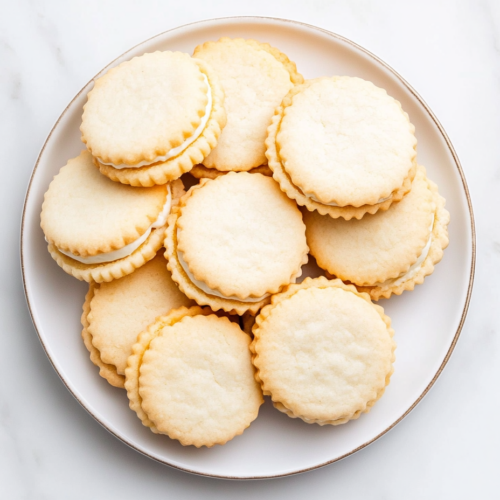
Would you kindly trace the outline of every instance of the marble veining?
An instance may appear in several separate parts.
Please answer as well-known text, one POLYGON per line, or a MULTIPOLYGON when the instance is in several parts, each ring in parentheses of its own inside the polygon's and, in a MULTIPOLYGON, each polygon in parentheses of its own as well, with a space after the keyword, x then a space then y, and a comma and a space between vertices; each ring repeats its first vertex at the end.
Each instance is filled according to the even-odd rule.
POLYGON ((0 338, 2 355, 0 365, 0 499, 131 499, 146 495, 150 498, 330 498, 383 498, 387 500, 434 498, 494 498, 497 494, 500 435, 498 430, 500 363, 500 225, 498 221, 500 184, 500 2, 496 0, 474 0, 405 2, 390 0, 380 2, 257 0, 248 3, 225 0, 175 3, 150 0, 48 2, 34 1, 2 2, 0 21, 0 162, 5 177, 0 184, 0 215, 3 247, 0 262, 0 338), (265 15, 295 19, 333 30, 367 47, 396 68, 421 94, 437 114, 454 143, 466 173, 474 204, 478 236, 478 254, 475 290, 465 328, 451 360, 432 391, 404 422, 375 444, 340 463, 307 474, 286 479, 253 483, 223 482, 182 474, 140 456, 103 430, 73 399, 52 369, 32 328, 23 293, 19 263, 19 225, 26 186, 39 150, 54 121, 79 89, 113 58, 136 43, 166 29, 192 21, 232 15, 265 15))

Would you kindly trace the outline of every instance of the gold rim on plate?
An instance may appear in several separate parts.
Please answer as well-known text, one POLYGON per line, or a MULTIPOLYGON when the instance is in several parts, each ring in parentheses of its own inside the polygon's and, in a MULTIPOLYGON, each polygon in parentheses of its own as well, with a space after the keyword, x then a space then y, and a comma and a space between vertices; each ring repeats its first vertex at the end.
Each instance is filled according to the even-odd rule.
POLYGON ((476 256, 476 239, 475 224, 472 203, 464 173, 458 156, 445 130, 431 109, 422 98, 402 76, 380 58, 361 46, 342 36, 324 29, 302 22, 278 18, 259 16, 233 16, 203 20, 186 24, 167 30, 141 42, 114 59, 81 89, 66 107, 55 123, 42 146, 30 178, 23 207, 20 244, 21 264, 24 291, 31 318, 41 344, 54 369, 68 390, 73 396, 90 415, 109 432, 132 449, 151 459, 176 469, 202 476, 229 479, 265 479, 289 476, 320 468, 346 458, 374 442, 393 428, 407 416, 427 394, 438 378, 449 360, 458 340, 467 315, 473 287, 476 256), (230 476, 204 473, 179 466, 151 455, 145 452, 113 431, 108 425, 93 414, 85 405, 67 383, 51 358, 46 347, 35 322, 31 304, 26 285, 23 250, 24 246, 24 231, 26 215, 26 207, 35 174, 44 151, 54 131, 72 104, 85 90, 96 77, 130 52, 144 44, 171 32, 202 24, 207 24, 222 21, 267 21, 291 24, 319 32, 345 44, 364 54, 386 69, 401 82, 425 110, 436 126, 453 158, 456 167, 460 176, 469 211, 471 236, 471 265, 466 297, 460 321, 453 339, 439 368, 430 382, 424 390, 405 413, 389 426, 373 438, 352 450, 336 458, 314 466, 290 472, 261 476, 230 476))

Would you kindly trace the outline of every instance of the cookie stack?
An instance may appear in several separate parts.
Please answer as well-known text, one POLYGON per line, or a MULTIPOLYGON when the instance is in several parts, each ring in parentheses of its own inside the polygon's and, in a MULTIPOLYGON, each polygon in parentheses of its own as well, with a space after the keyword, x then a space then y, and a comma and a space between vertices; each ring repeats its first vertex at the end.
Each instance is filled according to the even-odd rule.
POLYGON ((84 107, 81 129, 85 150, 60 169, 45 194, 40 221, 52 257, 64 271, 89 284, 82 315, 82 338, 101 376, 113 386, 126 389, 131 408, 150 430, 195 447, 223 444, 244 431, 257 416, 265 394, 283 414, 311 423, 341 425, 369 411, 383 394, 393 372, 395 344, 390 320, 374 301, 412 289, 431 273, 448 243, 447 228, 449 217, 437 187, 417 162, 414 129, 400 103, 372 83, 355 77, 333 75, 306 81, 285 54, 270 45, 252 40, 224 38, 195 47, 193 57, 179 52, 155 52, 124 62, 96 80, 84 107), (302 271, 310 253, 324 272, 324 276, 303 279, 302 271))

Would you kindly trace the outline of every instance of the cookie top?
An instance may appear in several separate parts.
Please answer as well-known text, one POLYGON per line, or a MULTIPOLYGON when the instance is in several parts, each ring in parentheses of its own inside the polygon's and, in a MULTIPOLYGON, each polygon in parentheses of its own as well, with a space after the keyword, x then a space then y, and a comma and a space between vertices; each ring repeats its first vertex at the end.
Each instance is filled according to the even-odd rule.
POLYGON ((312 200, 326 205, 355 207, 378 204, 391 197, 394 192, 400 189, 414 164, 416 141, 413 127, 398 101, 387 95, 386 91, 360 78, 334 76, 311 80, 294 89, 289 104, 285 109, 275 140, 282 165, 294 185, 312 200))
POLYGON ((132 274, 111 282, 98 285, 90 302, 90 311, 87 317, 89 331, 92 336, 92 344, 98 349, 102 362, 115 366, 118 374, 125 375, 127 358, 130 354, 139 334, 155 321, 158 316, 165 315, 172 309, 192 305, 192 301, 182 294, 172 280, 163 257, 163 252, 159 252, 157 256, 132 274))
POLYGON ((136 188, 116 183, 101 175, 93 163, 91 155, 88 151, 83 151, 80 155, 67 163, 54 178, 45 194, 41 217, 41 226, 49 243, 53 244, 60 250, 83 258, 119 250, 126 246, 135 242, 149 231, 153 225, 165 225, 170 206, 166 206, 169 198, 169 187, 164 185, 147 188, 136 188))
POLYGON ((371 285, 395 278, 407 272, 417 261, 429 242, 435 217, 436 205, 424 168, 419 167, 410 192, 399 202, 394 204, 386 211, 366 216, 359 220, 347 221, 320 215, 316 212, 304 211, 304 219, 307 229, 307 238, 312 254, 316 259, 319 266, 341 279, 359 285, 371 285))
POLYGON ((392 373, 395 345, 389 319, 383 312, 382 308, 371 303, 368 295, 357 292, 354 286, 345 285, 339 280, 330 281, 323 277, 314 279, 307 278, 301 285, 291 285, 282 293, 273 296, 271 304, 263 308, 256 320, 253 331, 255 337, 251 347, 254 353, 253 361, 265 395, 270 395, 276 407, 293 417, 299 417, 309 423, 330 424, 340 424, 357 417, 363 412, 367 412, 382 395, 392 373))
POLYGON ((300 273, 300 269, 308 253, 302 216, 295 203, 286 196, 272 179, 261 174, 237 173, 232 172, 213 180, 204 179, 183 197, 177 209, 176 232, 178 253, 185 264, 186 270, 196 280, 203 283, 211 290, 225 297, 242 299, 253 298, 258 299, 267 294, 275 293, 300 273))
POLYGON ((202 122, 210 98, 208 81, 196 63, 188 54, 177 52, 156 52, 136 57, 117 66, 95 81, 94 88, 88 93, 88 100, 84 107, 81 129, 82 139, 91 153, 103 163, 121 166, 146 164, 157 161, 159 157, 167 155, 172 149, 180 146, 193 135, 202 122))
POLYGON ((261 390, 255 380, 249 347, 250 339, 237 325, 226 318, 220 318, 201 308, 174 310, 169 316, 160 318, 139 339, 133 350, 126 372, 126 386, 131 405, 146 426, 150 426, 154 432, 162 433, 180 441, 183 445, 205 446, 209 447, 215 444, 223 444, 244 431, 257 416, 259 408, 263 401, 261 390))
POLYGON ((225 93, 225 106, 227 114, 227 124, 221 135, 217 146, 203 162, 204 165, 224 171, 245 171, 266 163, 265 146, 266 130, 275 108, 294 85, 303 81, 302 76, 297 72, 295 64, 289 61, 288 57, 270 45, 251 40, 222 38, 216 42, 207 42, 195 48, 193 56, 208 62, 218 76, 225 93))

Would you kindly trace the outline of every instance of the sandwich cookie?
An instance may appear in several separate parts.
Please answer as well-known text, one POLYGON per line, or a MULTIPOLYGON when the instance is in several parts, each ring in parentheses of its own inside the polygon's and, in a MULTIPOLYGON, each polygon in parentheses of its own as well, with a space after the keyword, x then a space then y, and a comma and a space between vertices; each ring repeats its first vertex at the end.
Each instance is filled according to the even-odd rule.
POLYGON ((400 202, 394 204, 386 211, 365 217, 361 220, 347 221, 320 215, 316 212, 304 212, 304 219, 306 223, 308 244, 319 266, 330 274, 353 284, 361 291, 369 293, 372 299, 388 298, 393 294, 399 295, 406 290, 413 290, 415 285, 423 283, 425 277, 433 272, 435 264, 439 262, 448 243, 447 226, 450 218, 449 213, 444 207, 445 199, 439 195, 437 186, 427 178, 425 168, 420 165, 411 190, 400 202))
POLYGON ((268 163, 276 180, 287 195, 309 210, 334 218, 359 219, 366 213, 372 214, 380 210, 387 210, 392 203, 401 199, 410 189, 416 170, 416 141, 413 127, 398 101, 370 82, 356 77, 326 77, 308 81, 291 89, 273 116, 266 141, 268 163))
MULTIPOLYGON (((222 175, 224 175, 228 172, 221 171, 214 168, 208 168, 202 165, 195 165, 190 172, 194 177, 200 179, 204 178, 213 179, 222 175)), ((248 173, 259 173, 271 177, 274 175, 270 168, 266 165, 262 165, 248 170, 248 173)))
POLYGON ((262 392, 255 380, 249 347, 250 337, 241 330, 238 325, 213 314, 210 309, 196 306, 188 309, 183 307, 157 319, 146 331, 140 334, 128 362, 125 385, 131 409, 135 411, 143 424, 156 433, 165 434, 184 445, 205 446, 222 445, 244 431, 258 415, 259 408, 263 401, 262 392))
POLYGON ((108 283, 90 283, 83 308, 82 321, 82 336, 92 361, 100 370, 100 375, 112 385, 118 387, 124 388, 126 363, 139 334, 147 328, 156 318, 182 306, 190 306, 194 303, 180 292, 167 270, 162 250, 154 258, 132 274, 108 283))
POLYGON ((226 120, 226 114, 223 105, 223 91, 214 73, 206 62, 192 58, 187 54, 176 52, 156 52, 133 58, 110 70, 103 76, 97 79, 85 105, 81 126, 82 140, 87 146, 101 172, 114 181, 135 186, 151 186, 175 180, 205 158, 215 146, 226 120))
POLYGON ((218 76, 225 93, 225 106, 227 114, 227 124, 220 138, 217 146, 202 162, 206 167, 223 171, 246 171, 267 163, 264 144, 267 128, 273 115, 274 110, 293 86, 303 82, 303 77, 297 72, 295 64, 284 54, 270 45, 251 40, 222 38, 216 42, 207 42, 195 48, 193 57, 206 61, 218 76))
POLYGON ((262 309, 253 328, 254 339, 251 345, 254 366, 257 370, 256 378, 261 384, 264 394, 270 396, 276 408, 293 418, 300 418, 307 423, 338 425, 359 417, 361 413, 367 413, 383 394, 393 372, 395 344, 389 318, 384 313, 381 307, 373 304, 367 294, 358 292, 353 285, 345 285, 339 280, 330 281, 324 277, 313 279, 307 277, 301 285, 289 285, 283 292, 273 296, 271 303, 262 309))
POLYGON ((173 200, 177 200, 184 192, 182 182, 177 180, 170 184, 146 188, 137 188, 113 182, 99 173, 93 164, 91 154, 84 150, 78 157, 70 160, 53 179, 45 196, 41 214, 41 223, 51 256, 64 271, 80 280, 101 282, 116 279, 131 273, 153 258, 161 247, 164 239, 166 222, 173 200))
POLYGON ((222 310, 240 315, 247 311, 254 314, 270 300, 270 296, 301 275, 301 266, 307 262, 308 249, 305 237, 305 228, 299 208, 279 188, 272 178, 257 174, 231 172, 214 180, 202 179, 200 183, 189 190, 169 217, 165 243, 168 266, 174 280, 182 291, 200 305, 208 305, 214 310, 222 310))

